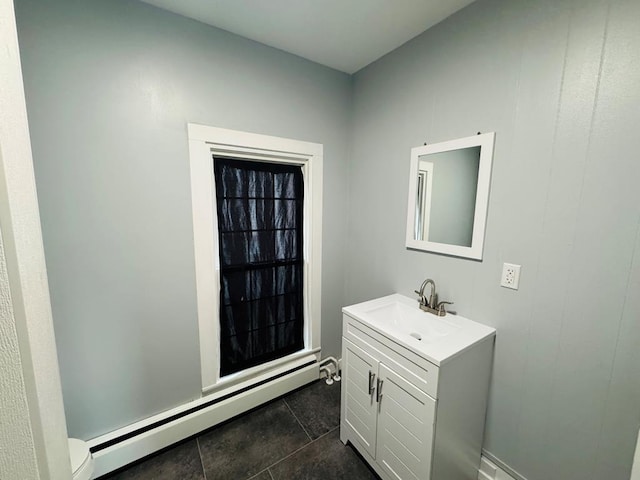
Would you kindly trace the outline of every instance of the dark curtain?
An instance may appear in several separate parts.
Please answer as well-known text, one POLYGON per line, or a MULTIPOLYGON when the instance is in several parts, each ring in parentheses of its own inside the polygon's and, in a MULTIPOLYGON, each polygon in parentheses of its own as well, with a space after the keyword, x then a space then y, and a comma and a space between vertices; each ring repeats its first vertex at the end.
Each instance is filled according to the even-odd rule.
POLYGON ((220 272, 220 325, 221 377, 298 351, 304 347, 303 328, 303 174, 300 166, 214 157, 214 165, 219 237, 220 272))

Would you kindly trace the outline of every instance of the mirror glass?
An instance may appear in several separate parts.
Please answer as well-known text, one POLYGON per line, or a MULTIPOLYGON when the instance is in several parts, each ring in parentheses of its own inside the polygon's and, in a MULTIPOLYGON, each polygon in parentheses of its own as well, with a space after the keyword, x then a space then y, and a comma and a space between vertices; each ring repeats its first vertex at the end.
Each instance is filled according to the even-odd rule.
POLYGON ((495 134, 490 133, 441 143, 412 148, 408 207, 407 230, 407 247, 417 249, 481 260, 487 209, 493 147, 495 134))

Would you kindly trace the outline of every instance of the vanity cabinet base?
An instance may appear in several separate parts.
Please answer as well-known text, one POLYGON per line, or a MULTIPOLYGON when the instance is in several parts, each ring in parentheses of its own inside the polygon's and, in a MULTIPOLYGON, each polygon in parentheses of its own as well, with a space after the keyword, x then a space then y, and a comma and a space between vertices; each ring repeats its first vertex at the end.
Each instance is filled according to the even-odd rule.
POLYGON ((381 335, 367 325, 345 314, 343 324, 342 369, 343 382, 342 387, 340 436, 342 443, 351 443, 384 480, 476 480, 479 469, 493 352, 494 336, 489 337, 467 348, 438 366, 416 356, 415 352, 381 335))

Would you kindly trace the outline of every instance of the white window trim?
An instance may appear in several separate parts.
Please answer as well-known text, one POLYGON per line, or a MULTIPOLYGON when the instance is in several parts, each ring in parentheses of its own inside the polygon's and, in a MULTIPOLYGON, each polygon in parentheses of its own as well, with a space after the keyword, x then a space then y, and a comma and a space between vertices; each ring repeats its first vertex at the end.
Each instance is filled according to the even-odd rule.
POLYGON ((202 392, 208 393, 243 382, 266 372, 280 368, 286 362, 298 360, 303 356, 314 355, 317 361, 320 357, 322 214, 322 175, 323 145, 283 138, 193 124, 188 124, 194 240, 197 305, 200 341, 202 392), (219 376, 219 265, 216 203, 212 154, 269 162, 298 164, 302 166, 304 181, 304 276, 305 348, 301 352, 221 378, 219 376))

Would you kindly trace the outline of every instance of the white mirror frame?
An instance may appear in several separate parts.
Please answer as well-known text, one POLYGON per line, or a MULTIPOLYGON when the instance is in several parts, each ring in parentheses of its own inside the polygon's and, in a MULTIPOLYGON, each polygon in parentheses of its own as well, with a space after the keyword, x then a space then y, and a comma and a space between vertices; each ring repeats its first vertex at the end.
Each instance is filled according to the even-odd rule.
POLYGON ((449 141, 417 147, 411 149, 411 159, 409 185, 407 218, 406 243, 407 248, 432 252, 478 260, 482 260, 484 239, 489 197, 491 173, 495 136, 495 132, 491 132, 449 141), (479 168, 476 195, 472 241, 470 247, 446 244, 415 239, 415 226, 417 181, 420 156, 480 146, 479 168))

